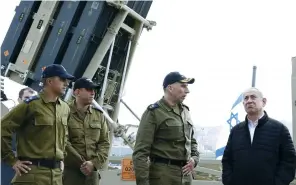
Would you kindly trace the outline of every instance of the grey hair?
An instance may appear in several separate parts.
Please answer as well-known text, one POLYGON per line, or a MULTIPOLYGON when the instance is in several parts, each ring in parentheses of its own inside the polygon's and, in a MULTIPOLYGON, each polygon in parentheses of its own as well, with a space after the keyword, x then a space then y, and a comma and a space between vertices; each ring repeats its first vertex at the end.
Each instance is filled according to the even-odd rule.
POLYGON ((263 94, 258 88, 253 87, 246 89, 243 93, 243 98, 244 98, 246 93, 251 92, 256 92, 256 93, 260 98, 264 98, 263 94))

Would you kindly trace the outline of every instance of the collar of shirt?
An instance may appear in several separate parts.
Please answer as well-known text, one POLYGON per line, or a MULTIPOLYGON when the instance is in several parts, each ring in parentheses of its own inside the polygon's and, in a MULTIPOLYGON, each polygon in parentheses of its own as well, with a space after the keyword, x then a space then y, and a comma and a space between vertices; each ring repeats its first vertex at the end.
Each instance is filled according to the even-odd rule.
MULTIPOLYGON (((83 111, 79 109, 77 109, 77 108, 75 100, 73 101, 69 104, 70 109, 72 113, 81 112, 83 111)), ((87 109, 85 113, 92 113, 92 111, 91 104, 87 109)))
POLYGON ((44 101, 43 102, 47 104, 48 103, 56 103, 61 104, 61 101, 59 97, 56 102, 53 102, 49 100, 46 96, 44 91, 41 91, 39 94, 40 98, 44 101))
POLYGON ((248 124, 249 128, 253 128, 257 126, 258 124, 259 119, 261 119, 264 115, 264 111, 261 116, 260 116, 258 120, 257 118, 257 120, 253 122, 252 120, 248 119, 248 124))
POLYGON ((182 109, 181 109, 179 104, 174 106, 175 107, 172 107, 165 101, 164 96, 159 102, 166 110, 170 112, 171 111, 175 112, 176 114, 180 115, 180 113, 182 109))

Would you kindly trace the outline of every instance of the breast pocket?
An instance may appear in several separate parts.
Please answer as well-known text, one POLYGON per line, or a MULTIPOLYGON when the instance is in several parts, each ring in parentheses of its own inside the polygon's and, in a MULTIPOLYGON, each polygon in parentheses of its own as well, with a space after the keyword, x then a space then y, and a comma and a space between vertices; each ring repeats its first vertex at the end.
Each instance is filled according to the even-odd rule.
POLYGON ((98 121, 95 120, 89 123, 89 127, 88 131, 90 136, 94 141, 98 141, 100 137, 101 127, 101 123, 98 121))
POLYGON ((183 139, 183 124, 179 121, 174 119, 170 119, 165 121, 160 125, 158 137, 159 138, 167 140, 174 140, 183 139))
POLYGON ((37 113, 35 117, 35 120, 34 125, 37 126, 53 126, 55 121, 55 117, 54 119, 51 115, 41 114, 43 113, 37 113))
POLYGON ((33 124, 32 126, 27 128, 31 136, 29 137, 33 137, 38 138, 43 141, 47 141, 51 139, 49 138, 52 138, 54 133, 53 126, 54 128, 55 119, 51 115, 47 115, 44 113, 37 112, 34 119, 33 124))
POLYGON ((74 140, 74 141, 77 140, 82 140, 84 137, 84 129, 83 122, 82 122, 79 120, 74 119, 76 118, 70 117, 68 124, 68 127, 69 137, 71 141, 74 140))

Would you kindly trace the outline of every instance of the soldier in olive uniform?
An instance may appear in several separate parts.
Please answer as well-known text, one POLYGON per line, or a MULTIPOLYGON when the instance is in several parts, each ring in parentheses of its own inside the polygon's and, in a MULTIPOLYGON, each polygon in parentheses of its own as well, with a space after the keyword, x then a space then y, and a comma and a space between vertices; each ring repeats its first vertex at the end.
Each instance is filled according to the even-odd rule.
POLYGON ((54 64, 46 67, 42 74, 42 78, 44 87, 41 93, 28 99, 21 103, 9 112, 1 121, 1 151, 2 159, 13 167, 16 173, 16 174, 12 180, 12 184, 23 185, 31 185, 35 184, 42 185, 62 185, 62 179, 63 161, 65 154, 65 146, 67 142, 67 121, 70 114, 69 106, 58 97, 65 93, 65 91, 69 83, 68 80, 72 80, 74 77, 67 72, 63 66, 54 64), (14 155, 11 144, 13 133, 16 133, 17 139, 17 156, 14 155))
POLYGON ((164 93, 164 97, 154 104, 149 106, 142 116, 138 130, 133 155, 133 161, 137 185, 190 185, 192 182, 192 173, 199 160, 199 153, 197 150, 197 143, 195 138, 193 137, 194 133, 192 120, 191 120, 188 107, 182 103, 189 91, 187 86, 195 81, 193 78, 187 78, 177 72, 170 72, 165 78, 163 83, 164 93), (150 160, 150 166, 147 161, 150 160))
POLYGON ((90 79, 84 78, 80 78, 75 83, 73 89, 75 100, 70 103, 71 114, 68 126, 69 128, 69 140, 71 144, 67 145, 66 149, 67 151, 67 157, 65 158, 64 185, 98 185, 99 183, 100 176, 98 171, 107 160, 110 144, 107 121, 100 110, 91 105, 95 95, 94 90, 99 87, 93 83, 90 79))
MULTIPOLYGON (((1 161, 1 183, 2 185, 6 185, 10 184, 10 183, 13 178, 15 174, 15 172, 11 167, 10 165, 6 163, 1 161)), ((30 88, 26 87, 27 88, 24 88, 19 91, 19 95, 18 102, 21 103, 27 99, 34 95, 35 91, 30 88)), ((16 135, 14 132, 12 142, 12 149, 15 154, 16 150, 16 135)))

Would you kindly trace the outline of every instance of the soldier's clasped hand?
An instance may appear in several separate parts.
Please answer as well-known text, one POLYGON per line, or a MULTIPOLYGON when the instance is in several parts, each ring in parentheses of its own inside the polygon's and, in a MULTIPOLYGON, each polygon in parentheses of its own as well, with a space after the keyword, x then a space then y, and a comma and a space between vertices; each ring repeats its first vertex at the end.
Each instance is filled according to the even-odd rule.
POLYGON ((18 160, 13 166, 12 168, 14 169, 17 175, 21 176, 22 173, 29 173, 27 172, 31 170, 31 168, 27 166, 32 164, 32 162, 28 161, 22 161, 18 160))
POLYGON ((87 176, 91 175, 91 174, 94 170, 94 166, 92 162, 90 161, 85 161, 81 166, 81 167, 80 169, 83 174, 87 176))
POLYGON ((194 159, 190 158, 190 159, 184 167, 183 165, 182 171, 183 169, 183 174, 186 175, 190 174, 193 170, 195 165, 195 163, 194 159))

